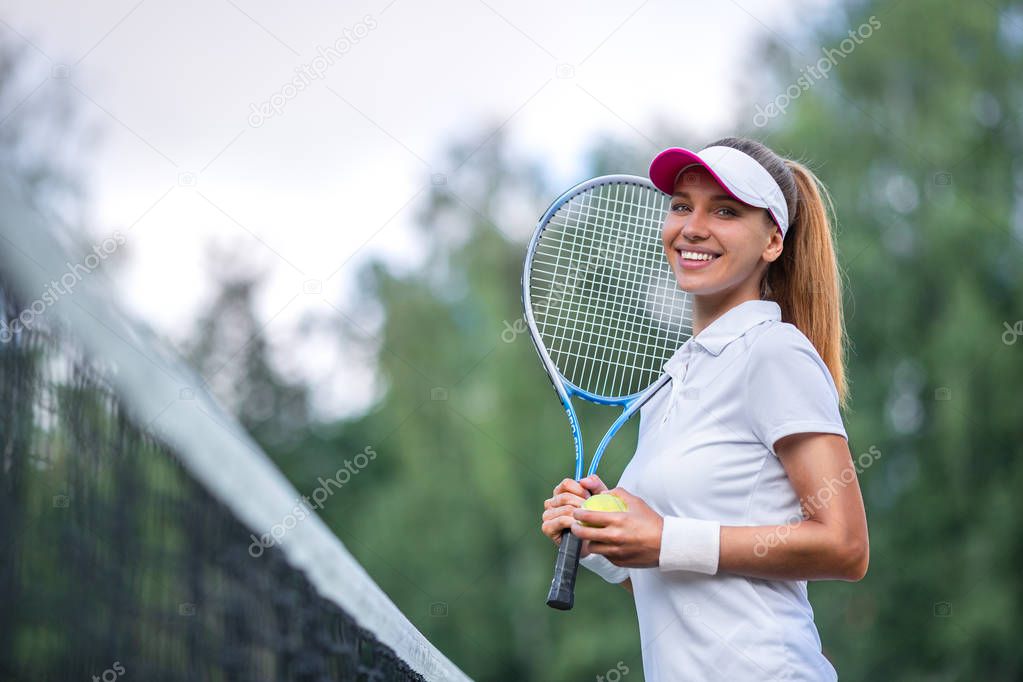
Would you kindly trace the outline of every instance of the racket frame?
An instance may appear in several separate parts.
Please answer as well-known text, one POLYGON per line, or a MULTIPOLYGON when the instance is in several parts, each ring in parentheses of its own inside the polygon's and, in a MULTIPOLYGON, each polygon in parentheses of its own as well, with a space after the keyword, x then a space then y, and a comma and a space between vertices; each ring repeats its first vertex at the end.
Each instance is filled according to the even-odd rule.
MULTIPOLYGON (((664 373, 645 389, 627 396, 609 397, 594 394, 578 387, 561 374, 543 343, 533 312, 530 290, 530 279, 533 261, 537 246, 553 215, 573 197, 596 186, 617 183, 633 184, 657 190, 648 179, 633 175, 615 174, 593 178, 578 184, 565 192, 554 201, 540 219, 528 246, 522 277, 522 298, 526 323, 532 343, 568 417, 575 448, 575 480, 582 479, 585 457, 580 422, 571 401, 573 396, 601 405, 620 406, 624 409, 599 443, 587 474, 593 474, 610 442, 623 425, 655 394, 670 381, 670 375, 664 373)), ((567 529, 563 531, 547 605, 560 610, 571 610, 574 600, 574 586, 581 549, 581 541, 567 529)))

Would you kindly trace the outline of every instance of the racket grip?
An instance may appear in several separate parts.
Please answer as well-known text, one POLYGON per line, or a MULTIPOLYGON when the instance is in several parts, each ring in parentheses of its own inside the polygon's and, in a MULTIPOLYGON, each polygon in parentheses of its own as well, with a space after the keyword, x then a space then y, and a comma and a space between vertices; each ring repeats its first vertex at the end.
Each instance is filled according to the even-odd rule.
POLYGON ((569 610, 573 607, 574 599, 574 588, 578 570, 582 541, 569 530, 565 530, 562 534, 555 565, 554 574, 546 604, 558 610, 569 610))

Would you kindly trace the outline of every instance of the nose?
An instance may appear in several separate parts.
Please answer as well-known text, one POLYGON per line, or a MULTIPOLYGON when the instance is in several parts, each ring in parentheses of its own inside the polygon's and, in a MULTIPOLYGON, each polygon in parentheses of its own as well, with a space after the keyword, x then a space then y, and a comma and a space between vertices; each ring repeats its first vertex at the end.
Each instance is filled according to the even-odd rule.
POLYGON ((702 211, 696 210, 686 217, 682 227, 681 233, 684 238, 691 241, 699 241, 707 238, 709 235, 706 225, 707 217, 702 211))

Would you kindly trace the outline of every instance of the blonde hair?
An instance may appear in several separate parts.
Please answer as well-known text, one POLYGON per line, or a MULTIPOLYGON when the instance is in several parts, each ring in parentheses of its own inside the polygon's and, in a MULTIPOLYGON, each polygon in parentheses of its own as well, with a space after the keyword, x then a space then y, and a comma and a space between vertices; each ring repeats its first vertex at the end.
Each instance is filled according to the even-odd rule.
POLYGON ((744 152, 759 162, 774 178, 784 194, 791 219, 781 256, 769 266, 761 284, 761 298, 779 303, 783 321, 793 324, 809 339, 828 368, 836 386, 841 406, 846 407, 849 393, 845 367, 845 349, 847 341, 842 310, 842 285, 834 245, 830 216, 834 214, 834 207, 827 189, 809 168, 796 161, 783 158, 762 143, 746 138, 728 137, 707 146, 728 146, 744 152))

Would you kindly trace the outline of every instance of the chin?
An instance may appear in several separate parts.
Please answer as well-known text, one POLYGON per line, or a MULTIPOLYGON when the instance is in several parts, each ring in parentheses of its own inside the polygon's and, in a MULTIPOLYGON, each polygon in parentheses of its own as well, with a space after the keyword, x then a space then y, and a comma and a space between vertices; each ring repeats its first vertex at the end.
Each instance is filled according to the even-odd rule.
POLYGON ((728 284, 715 280, 702 278, 700 275, 694 275, 689 273, 685 273, 680 277, 676 277, 679 288, 683 291, 693 296, 716 295, 729 288, 728 284))
POLYGON ((686 272, 681 273, 676 273, 676 282, 681 290, 693 295, 698 295, 708 293, 713 293, 718 287, 712 282, 702 281, 702 277, 686 272))

